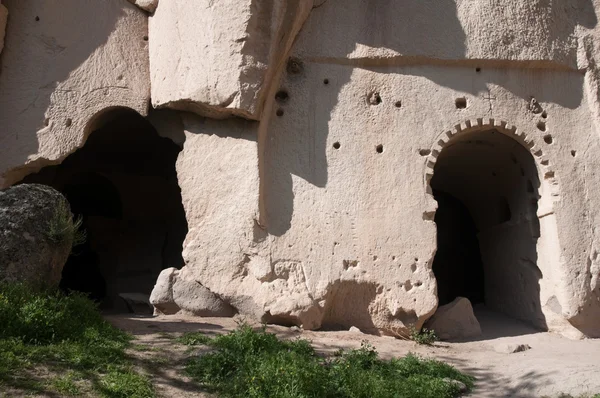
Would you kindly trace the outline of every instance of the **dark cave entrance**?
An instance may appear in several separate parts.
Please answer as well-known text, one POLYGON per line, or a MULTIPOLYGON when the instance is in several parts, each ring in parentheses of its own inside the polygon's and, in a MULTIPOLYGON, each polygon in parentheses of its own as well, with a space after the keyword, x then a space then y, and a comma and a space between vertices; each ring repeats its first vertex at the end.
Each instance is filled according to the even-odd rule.
POLYGON ((478 304, 541 328, 546 329, 545 319, 541 310, 539 281, 543 276, 537 265, 537 242, 540 235, 540 227, 537 215, 539 178, 536 165, 531 153, 515 140, 496 129, 461 134, 447 144, 438 156, 431 185, 438 207, 435 217, 437 228, 437 250, 433 263, 433 269, 438 285, 439 306, 446 304, 458 297, 467 297, 476 308, 478 304))
POLYGON ((50 185, 62 192, 69 201, 73 214, 82 218, 87 237, 85 243, 75 248, 63 270, 62 289, 86 292, 106 310, 124 311, 127 307, 124 300, 119 299, 119 294, 130 293, 149 295, 160 271, 171 266, 179 268, 183 265, 182 246, 188 229, 177 179, 175 164, 180 148, 169 139, 161 137, 147 120, 133 111, 118 109, 103 115, 83 147, 68 157, 59 165, 46 167, 37 173, 26 177, 23 182, 50 185))

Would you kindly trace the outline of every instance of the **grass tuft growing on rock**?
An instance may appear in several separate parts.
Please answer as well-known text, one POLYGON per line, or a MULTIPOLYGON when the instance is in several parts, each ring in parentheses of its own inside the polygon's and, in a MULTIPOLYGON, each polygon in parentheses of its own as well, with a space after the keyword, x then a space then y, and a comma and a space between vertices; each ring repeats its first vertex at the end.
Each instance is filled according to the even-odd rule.
POLYGON ((0 396, 4 391, 8 396, 34 392, 40 394, 57 393, 62 396, 77 395, 87 395, 111 397, 153 397, 154 393, 148 379, 135 371, 125 351, 131 344, 131 337, 104 321, 93 302, 80 294, 65 295, 59 292, 39 292, 20 284, 0 284, 0 396))
POLYGON ((462 386, 469 390, 473 385, 473 378, 462 374, 452 367, 439 361, 423 359, 413 355, 387 361, 379 359, 375 349, 364 342, 360 349, 337 352, 334 356, 326 358, 319 357, 307 340, 283 341, 265 330, 257 331, 246 325, 241 325, 238 329, 226 335, 210 338, 195 333, 184 335, 179 341, 189 345, 207 345, 208 350, 190 359, 186 367, 186 373, 203 387, 223 397, 252 397, 293 398, 302 397, 371 398, 406 397, 439 398, 459 396, 462 386))
POLYGON ((86 239, 86 232, 82 228, 83 218, 80 216, 74 219, 69 207, 69 203, 65 200, 58 203, 53 212, 52 216, 48 222, 47 229, 47 233, 48 239, 56 245, 61 246, 67 242, 71 242, 71 247, 74 247, 84 243, 86 239))

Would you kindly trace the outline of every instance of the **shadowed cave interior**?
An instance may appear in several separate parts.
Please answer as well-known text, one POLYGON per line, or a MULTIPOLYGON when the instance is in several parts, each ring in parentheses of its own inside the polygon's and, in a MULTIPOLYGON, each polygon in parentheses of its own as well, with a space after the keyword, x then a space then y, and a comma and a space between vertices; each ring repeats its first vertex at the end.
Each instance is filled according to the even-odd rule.
POLYGON ((468 298, 475 307, 482 304, 487 308, 524 321, 538 328, 547 329, 546 322, 541 310, 539 281, 543 276, 537 265, 537 242, 540 235, 540 225, 537 217, 538 189, 540 185, 536 165, 530 152, 514 139, 496 130, 462 133, 449 142, 440 153, 435 166, 431 187, 438 204, 435 220, 437 227, 437 250, 433 264, 433 270, 437 280, 439 305, 447 304, 459 296, 468 298))
POLYGON ((75 247, 64 268, 61 283, 61 289, 84 292, 100 303, 104 310, 119 312, 127 311, 126 303, 118 297, 119 293, 140 293, 149 295, 160 271, 165 268, 183 266, 182 245, 188 229, 177 179, 175 164, 180 148, 169 139, 160 137, 148 121, 133 111, 118 109, 103 115, 95 122, 96 129, 92 132, 83 147, 68 157, 59 165, 46 167, 37 173, 26 177, 23 182, 50 185, 62 192, 68 200, 74 215, 82 218, 87 237, 84 244, 75 247))

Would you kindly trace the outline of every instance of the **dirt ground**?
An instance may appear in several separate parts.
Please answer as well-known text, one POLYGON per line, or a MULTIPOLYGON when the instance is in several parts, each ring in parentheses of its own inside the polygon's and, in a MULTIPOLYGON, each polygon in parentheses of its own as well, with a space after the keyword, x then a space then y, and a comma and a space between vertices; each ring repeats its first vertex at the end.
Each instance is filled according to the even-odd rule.
MULTIPOLYGON (((410 352, 444 361, 477 378, 476 387, 469 397, 556 397, 562 393, 577 395, 600 393, 600 339, 575 341, 556 335, 537 331, 519 322, 495 313, 483 311, 477 314, 484 335, 476 341, 464 342, 440 342, 432 346, 421 346, 409 341, 345 331, 295 331, 289 328, 269 325, 268 330, 286 338, 301 337, 312 341, 318 351, 326 353, 342 348, 356 348, 365 340, 374 346, 383 358, 402 356, 410 352), (509 354, 496 352, 495 347, 509 344, 526 344, 532 348, 527 351, 509 354)), ((226 333, 237 326, 233 318, 196 318, 179 315, 152 317, 139 317, 128 315, 111 315, 106 318, 116 326, 128 331, 134 335, 140 348, 132 351, 139 365, 151 373, 158 395, 166 397, 209 397, 183 376, 181 370, 187 357, 186 348, 174 342, 173 338, 190 331, 200 331, 210 335, 226 333)))

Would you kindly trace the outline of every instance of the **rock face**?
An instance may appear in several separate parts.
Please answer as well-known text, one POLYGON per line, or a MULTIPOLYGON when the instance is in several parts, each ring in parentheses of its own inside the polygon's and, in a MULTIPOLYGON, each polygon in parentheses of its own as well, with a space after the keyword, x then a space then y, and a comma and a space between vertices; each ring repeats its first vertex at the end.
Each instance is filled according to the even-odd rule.
POLYGON ((10 16, 6 29, 5 46, 0 58, 0 188, 6 187, 46 165, 58 163, 83 144, 89 134, 102 119, 107 108, 124 107, 133 109, 142 114, 146 114, 150 92, 150 85, 148 65, 147 14, 125 0, 110 0, 87 3, 76 0, 65 0, 59 7, 47 2, 25 2, 18 0, 3 0, 2 4, 9 10, 10 16))
POLYGON ((438 337, 443 340, 467 339, 481 335, 481 329, 479 323, 474 314, 472 306, 469 300, 462 297, 458 297, 452 302, 446 305, 439 307, 432 317, 426 322, 426 327, 435 331, 438 337))
POLYGON ((50 187, 34 184, 22 184, 0 192, 0 281, 17 282, 25 282, 34 286, 56 288, 60 282, 62 269, 71 251, 73 236, 61 229, 73 224, 67 200, 59 192, 50 187))
MULTIPOLYGON (((84 144, 88 135, 112 117, 114 108, 127 107, 145 115, 151 93, 152 109, 149 119, 163 137, 169 137, 182 148, 177 160, 177 178, 189 229, 183 247, 184 268, 160 276, 153 304, 169 313, 185 306, 192 313, 240 313, 262 321, 301 326, 306 329, 358 327, 362 332, 390 334, 421 325, 437 311, 439 290, 443 302, 466 296, 537 327, 573 337, 600 337, 600 237, 595 226, 600 224, 600 31, 598 3, 591 0, 506 0, 501 6, 496 2, 437 0, 405 2, 350 0, 164 0, 151 15, 135 7, 153 7, 157 1, 110 0, 87 3, 69 0, 60 9, 47 2, 3 1, 10 12, 5 46, 0 59, 0 186, 8 186, 44 166, 57 163, 84 144), (472 218, 471 232, 449 225, 438 235, 434 191, 452 196, 472 218), (470 233, 467 256, 445 237, 470 233), (442 271, 432 266, 436 255, 441 257, 442 271), (464 257, 474 266, 455 266, 464 257)), ((460 219, 454 210, 437 221, 460 219)), ((127 248, 119 248, 118 258, 127 258, 127 248)))

